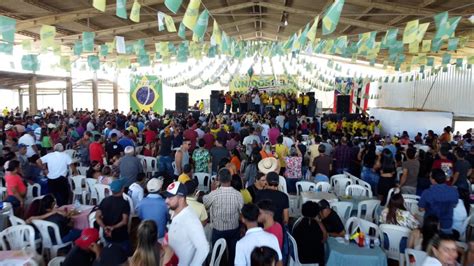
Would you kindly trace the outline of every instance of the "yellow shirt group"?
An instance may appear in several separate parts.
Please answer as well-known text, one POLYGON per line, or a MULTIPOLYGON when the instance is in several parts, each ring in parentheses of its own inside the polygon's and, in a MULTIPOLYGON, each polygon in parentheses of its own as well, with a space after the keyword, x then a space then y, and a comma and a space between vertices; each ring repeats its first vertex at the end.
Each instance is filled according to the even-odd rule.
POLYGON ((287 146, 283 144, 276 144, 275 147, 275 153, 277 154, 279 162, 281 167, 286 167, 286 165, 285 158, 289 155, 289 151, 287 146))

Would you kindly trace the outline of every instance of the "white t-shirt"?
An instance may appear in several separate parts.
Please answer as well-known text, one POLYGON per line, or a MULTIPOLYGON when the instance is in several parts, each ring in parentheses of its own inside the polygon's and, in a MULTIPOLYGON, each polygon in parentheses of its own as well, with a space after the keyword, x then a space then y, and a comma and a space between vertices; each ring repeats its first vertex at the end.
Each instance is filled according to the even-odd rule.
POLYGON ((69 165, 73 162, 70 156, 63 152, 55 152, 46 154, 46 155, 40 158, 43 164, 48 164, 48 173, 47 177, 50 179, 56 179, 62 176, 66 177, 68 170, 69 165))
POLYGON ((254 141, 258 144, 260 145, 261 143, 260 138, 257 136, 252 134, 246 137, 245 137, 242 143, 244 145, 246 145, 246 154, 250 156, 250 155, 252 151, 251 147, 254 141))
POLYGON ((36 144, 41 144, 40 137, 41 139, 41 129, 43 128, 39 127, 35 129, 34 132, 36 144))
POLYGON ((197 216, 189 206, 182 210, 173 218, 168 230, 169 246, 174 250, 176 255, 179 259, 179 265, 186 266, 192 265, 193 266, 202 265, 206 258, 209 252, 209 244, 204 233, 203 227, 197 216))
POLYGON ((285 116, 281 115, 278 115, 275 119, 277 123, 280 127, 281 128, 285 127, 284 126, 284 124, 285 116))
POLYGON ((35 152, 32 147, 32 146, 36 144, 35 138, 29 134, 28 133, 19 138, 18 142, 19 144, 23 144, 27 146, 26 156, 29 158, 35 154, 35 152))
POLYGON ((462 236, 466 228, 462 226, 467 217, 467 212, 463 202, 460 198, 458 202, 458 203, 454 209, 453 210, 453 223, 452 228, 456 230, 461 234, 462 236))
POLYGON ((93 123, 90 121, 89 121, 86 126, 86 130, 90 132, 94 131, 95 127, 93 123))
POLYGON ((427 256, 423 262, 422 266, 442 266, 442 264, 438 259, 433 257, 427 256))
POLYGON ((133 204, 133 206, 137 206, 139 202, 143 199, 144 195, 144 190, 139 184, 135 183, 132 183, 129 188, 128 195, 132 198, 133 204))
POLYGON ((266 232, 260 227, 253 227, 255 228, 248 229, 244 237, 237 242, 236 247, 234 266, 242 266, 251 265, 251 254, 255 247, 266 246, 276 251, 278 255, 278 258, 281 262, 282 256, 279 245, 278 240, 273 234, 266 232))
POLYGON ((289 150, 292 146, 293 146, 294 142, 291 138, 284 136, 283 139, 283 144, 288 147, 289 150))

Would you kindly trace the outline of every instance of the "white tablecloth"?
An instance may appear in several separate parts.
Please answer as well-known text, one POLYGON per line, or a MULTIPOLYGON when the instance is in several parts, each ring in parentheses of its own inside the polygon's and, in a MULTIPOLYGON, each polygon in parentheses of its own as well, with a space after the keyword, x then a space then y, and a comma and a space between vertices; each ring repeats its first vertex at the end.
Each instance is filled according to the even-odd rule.
POLYGON ((335 194, 327 192, 320 192, 308 191, 306 192, 301 192, 302 204, 306 202, 307 201, 311 201, 318 202, 323 199, 327 200, 329 203, 333 202, 337 202, 338 200, 337 196, 335 194))

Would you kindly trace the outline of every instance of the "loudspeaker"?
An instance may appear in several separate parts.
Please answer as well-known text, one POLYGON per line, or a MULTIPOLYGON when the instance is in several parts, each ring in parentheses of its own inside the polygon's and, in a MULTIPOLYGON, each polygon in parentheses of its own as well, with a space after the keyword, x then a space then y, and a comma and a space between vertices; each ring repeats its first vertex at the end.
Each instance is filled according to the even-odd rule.
POLYGON ((311 117, 315 116, 317 103, 317 99, 315 99, 315 93, 313 92, 308 92, 307 95, 309 96, 310 100, 308 106, 308 112, 307 116, 310 117, 311 117))
POLYGON ((189 101, 188 103, 189 99, 188 93, 176 93, 175 96, 175 101, 176 111, 181 113, 185 113, 188 111, 189 101))
POLYGON ((336 112, 339 114, 349 114, 350 112, 349 107, 350 109, 350 95, 338 95, 337 98, 336 112))
POLYGON ((215 114, 216 116, 219 112, 219 92, 216 94, 213 93, 216 91, 212 91, 211 93, 210 100, 210 109, 211 113, 215 114))

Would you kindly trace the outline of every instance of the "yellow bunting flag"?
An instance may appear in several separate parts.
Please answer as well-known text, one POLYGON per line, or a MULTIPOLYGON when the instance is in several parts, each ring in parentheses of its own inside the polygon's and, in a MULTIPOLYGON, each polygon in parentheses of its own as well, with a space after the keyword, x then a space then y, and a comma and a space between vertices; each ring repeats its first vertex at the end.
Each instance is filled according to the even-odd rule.
POLYGON ((50 47, 52 47, 54 44, 54 40, 56 32, 56 28, 53 26, 47 25, 43 25, 41 28, 40 32, 41 44, 41 48, 44 49, 50 47))
POLYGON ((102 12, 105 12, 106 6, 106 0, 93 0, 93 7, 102 12))
POLYGON ((411 42, 413 43, 409 43, 409 53, 418 53, 419 51, 419 43, 417 42, 411 42))
POLYGON ((130 20, 137 23, 140 22, 140 14, 141 4, 136 0, 135 0, 131 10, 130 16, 130 20))
POLYGON ((190 0, 189 4, 188 5, 182 22, 188 29, 193 30, 198 18, 199 14, 199 12, 200 0, 190 0))
POLYGON ((425 34, 428 28, 430 23, 429 22, 427 23, 420 24, 418 28, 416 42, 418 42, 418 43, 422 41, 425 34))
POLYGON ((165 15, 164 20, 166 28, 168 32, 175 32, 177 31, 172 17, 168 15, 165 15))
POLYGON ((312 44, 315 40, 316 36, 317 28, 319 21, 319 15, 315 17, 314 22, 309 30, 307 34, 307 38, 311 41, 312 44))
POLYGON ((412 20, 414 21, 409 21, 406 25, 403 35, 403 43, 408 43, 408 44, 416 41, 418 32, 419 20, 412 20))
POLYGON ((26 51, 31 51, 32 49, 32 40, 22 40, 22 49, 26 51))
POLYGON ((422 47, 421 51, 424 52, 429 52, 431 48, 431 40, 423 40, 422 43, 422 47))
POLYGON ((213 25, 213 32, 211 38, 211 44, 214 45, 221 45, 222 41, 221 31, 220 30, 216 20, 214 20, 213 25))

